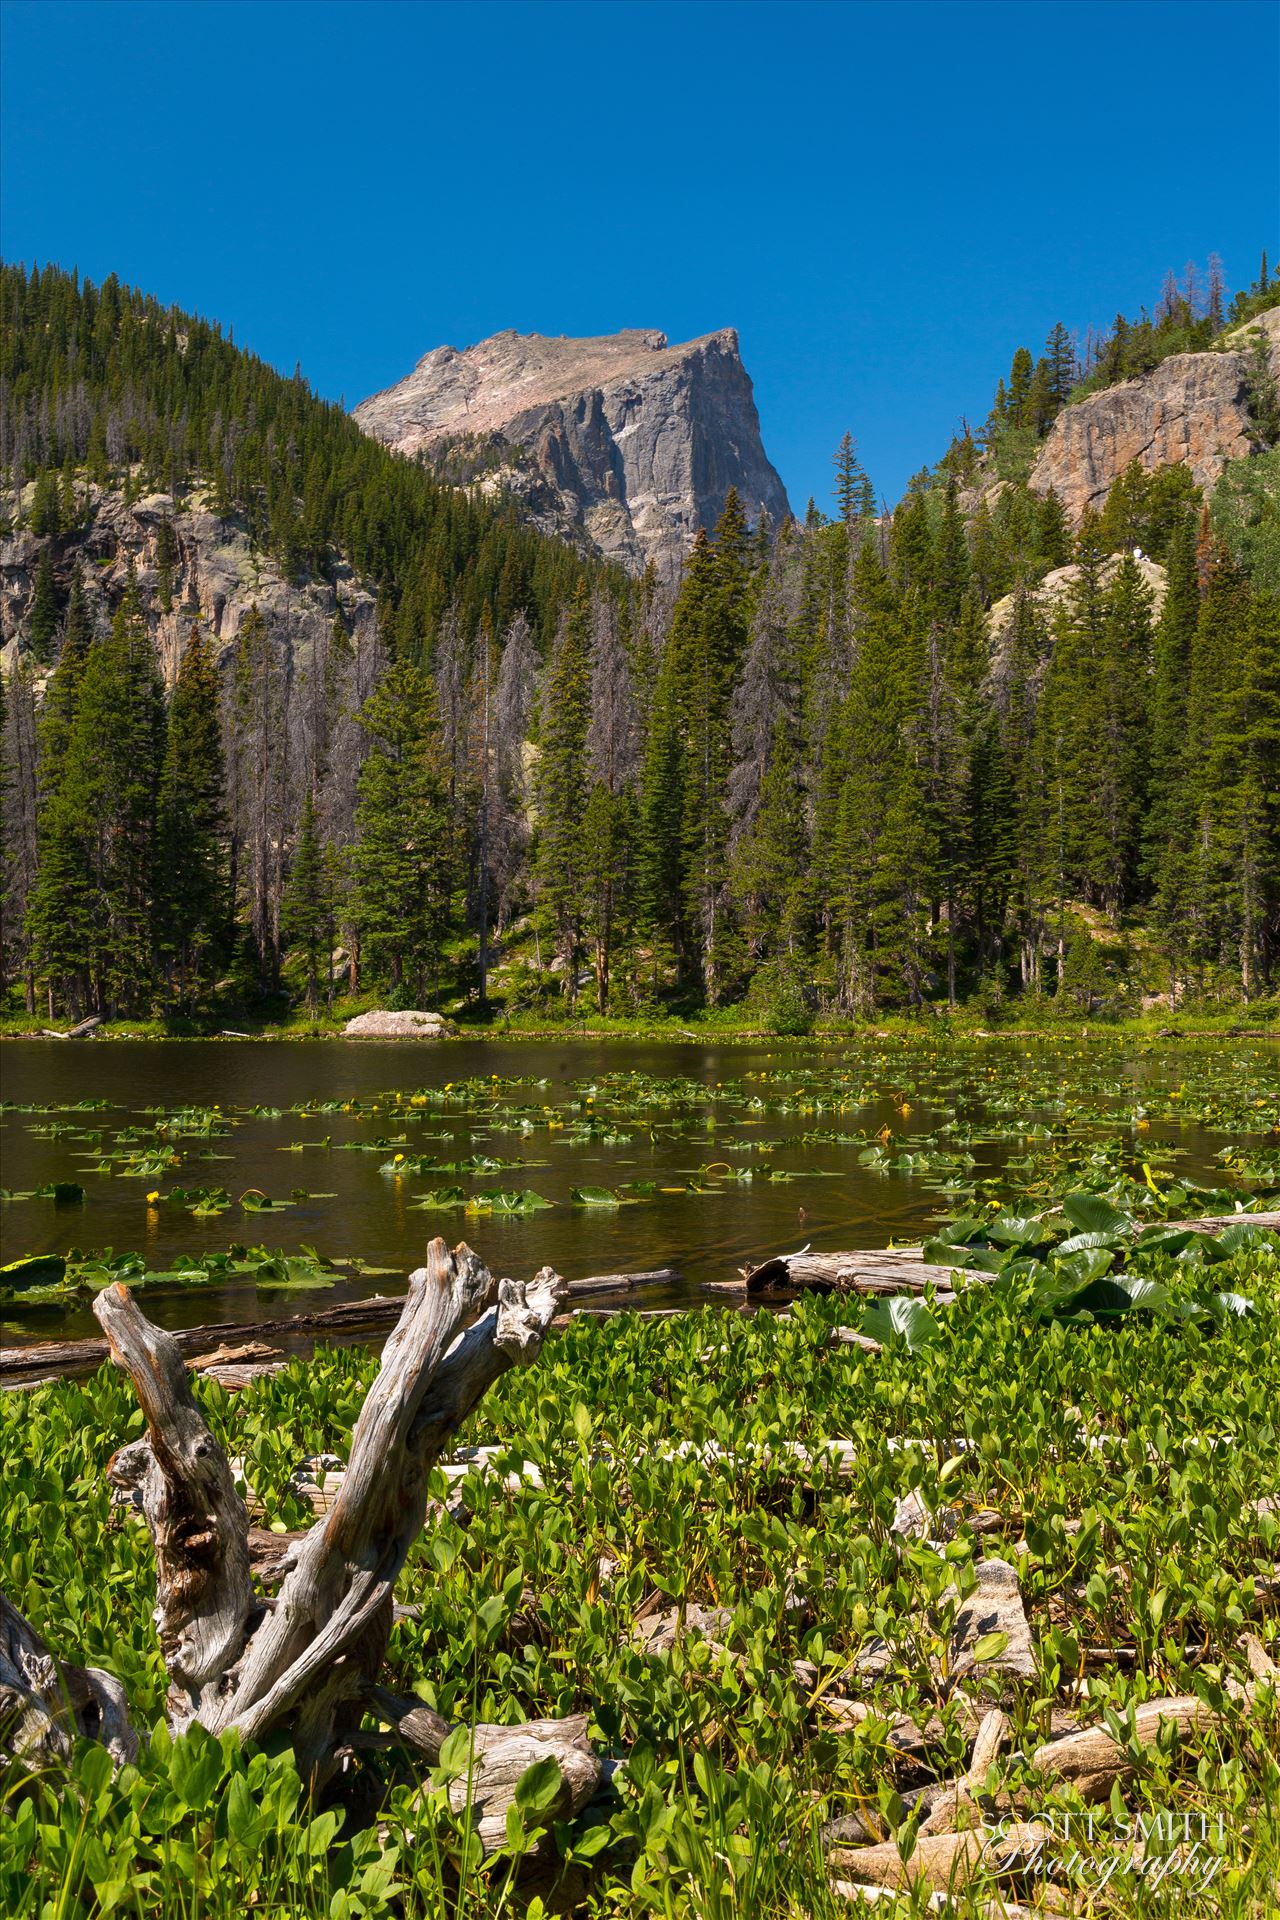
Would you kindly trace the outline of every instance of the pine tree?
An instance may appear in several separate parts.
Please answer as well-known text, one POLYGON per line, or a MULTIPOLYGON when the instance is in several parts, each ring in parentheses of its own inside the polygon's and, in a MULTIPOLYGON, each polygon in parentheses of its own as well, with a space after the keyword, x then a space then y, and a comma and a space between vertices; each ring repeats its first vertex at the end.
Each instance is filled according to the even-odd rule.
POLYGON ((597 1011, 603 1014, 608 1010, 613 959, 625 906, 632 851, 633 815, 631 790, 625 787, 615 794, 603 778, 597 778, 591 787, 582 821, 581 856, 584 897, 583 929, 593 945, 597 1011))
POLYGON ((615 947, 623 929, 632 917, 628 907, 628 882, 632 868, 636 822, 634 784, 637 776, 640 741, 640 715, 620 610, 613 598, 597 595, 592 606, 590 717, 586 741, 590 793, 584 823, 584 864, 587 899, 586 931, 594 945, 597 1009, 606 1012, 615 947))
POLYGON ((38 537, 57 536, 61 530, 61 509, 57 473, 45 469, 38 475, 35 484, 29 525, 31 532, 38 537))
POLYGON ((1071 556, 1071 538, 1066 514, 1060 496, 1051 487, 1040 501, 1037 515, 1036 544, 1041 561, 1050 570, 1069 564, 1071 556))
POLYGON ((50 549, 46 546, 41 552, 37 565, 30 622, 31 649, 37 661, 46 662, 53 658, 55 640, 61 623, 60 611, 50 549))
POLYGON ((353 856, 353 909, 370 975, 395 993, 415 996, 436 990, 448 924, 451 887, 449 816, 437 704, 433 686, 423 668, 399 658, 364 704, 359 717, 370 746, 358 779, 357 840, 353 856))
POLYGON ((166 514, 159 522, 156 539, 157 591, 158 604, 163 612, 168 613, 172 607, 173 569, 179 553, 175 532, 171 521, 166 514))
POLYGON ((198 625, 193 624, 171 697, 158 803, 157 946, 175 1003, 185 1008, 210 986, 227 951, 230 908, 218 674, 209 646, 198 625))
POLYGON ((696 938, 698 972, 711 1005, 725 999, 737 972, 738 946, 727 894, 729 823, 725 792, 732 761, 732 701, 746 646, 751 614, 752 570, 745 521, 736 492, 731 488, 712 543, 699 534, 673 615, 670 648, 681 734, 684 816, 683 823, 685 900, 688 919, 696 938))
POLYGON ((1078 378, 1077 356, 1074 342, 1064 325, 1060 322, 1055 325, 1046 342, 1045 358, 1048 365, 1048 383, 1050 397, 1055 415, 1067 402, 1078 378))
POLYGON ((1175 1004, 1188 979, 1189 861, 1194 828, 1194 805, 1189 783, 1193 749, 1188 730, 1188 688, 1200 600, 1195 524, 1188 514, 1169 545, 1166 598, 1155 630, 1150 701, 1150 747, 1148 767, 1148 805, 1142 833, 1142 874, 1152 898, 1153 915, 1170 968, 1170 993, 1175 1004))
POLYGON ((149 1005, 153 979, 153 928, 157 792, 163 734, 163 699, 153 654, 131 586, 106 639, 92 647, 84 664, 61 777, 45 811, 40 871, 27 911, 35 974, 48 990, 51 1005, 63 1003, 73 1012, 132 1013, 149 1005))
POLYGON ((260 987, 272 989, 278 979, 280 948, 279 912, 282 891, 288 773, 288 735, 284 724, 287 689, 283 651, 256 602, 242 621, 237 637, 229 714, 231 735, 228 755, 233 879, 246 898, 249 928, 260 987))
POLYGON ((845 771, 834 828, 833 878, 837 950, 838 1002, 849 1011, 867 1010, 884 1001, 904 998, 917 1005, 924 996, 930 961, 929 902, 935 879, 935 857, 927 806, 928 756, 925 665, 927 624, 919 590, 898 596, 869 545, 855 563, 853 582, 856 649, 852 679, 841 722, 845 771))
POLYGON ((1023 428, 1032 424, 1029 408, 1034 369, 1032 355, 1027 348, 1021 347, 1015 351, 1012 363, 1007 395, 1006 410, 1009 421, 1014 427, 1023 428))
POLYGON ((1271 596, 1251 597, 1246 579, 1224 549, 1210 552, 1191 655, 1187 709, 1190 747, 1187 774, 1193 817, 1188 897, 1192 970, 1202 991, 1211 989, 1220 975, 1233 974, 1246 998, 1256 992, 1270 969, 1276 878, 1276 794, 1280 721, 1280 703, 1275 604, 1271 596))
POLYGON ((804 899, 808 850, 799 778, 800 769, 791 727, 785 712, 778 711, 757 806, 749 828, 734 851, 733 890, 741 908, 748 958, 754 969, 767 956, 794 953, 803 936, 804 899))
POLYGON ((836 479, 834 491, 839 508, 841 521, 852 539, 860 522, 864 522, 874 516, 874 489, 858 457, 856 443, 851 435, 846 431, 833 457, 836 479))
POLYGON ((1039 439, 1046 433, 1058 409, 1055 396, 1054 371, 1049 361, 1043 357, 1035 363, 1025 408, 1026 423, 1039 439))
POLYGON ((1138 888, 1142 822, 1147 802, 1147 773, 1149 753, 1148 694, 1152 655, 1152 594, 1131 554, 1124 554, 1106 593, 1102 670, 1102 734, 1095 747, 1099 756, 1097 802, 1101 825, 1102 863, 1095 880, 1103 907, 1113 925, 1119 925, 1122 909, 1134 899, 1138 888))
POLYGON ((640 934, 649 951, 652 986, 655 997, 662 987, 668 967, 674 970, 678 984, 686 984, 691 970, 691 939, 685 916, 686 868, 682 828, 685 815, 685 765, 678 680, 672 649, 668 644, 649 705, 647 731, 639 778, 639 818, 635 853, 640 934))
POLYGON ((959 510, 955 479, 949 479, 944 492, 942 513, 934 543, 932 570, 931 614, 934 620, 942 623, 955 622, 958 618, 970 575, 969 555, 963 519, 959 510))

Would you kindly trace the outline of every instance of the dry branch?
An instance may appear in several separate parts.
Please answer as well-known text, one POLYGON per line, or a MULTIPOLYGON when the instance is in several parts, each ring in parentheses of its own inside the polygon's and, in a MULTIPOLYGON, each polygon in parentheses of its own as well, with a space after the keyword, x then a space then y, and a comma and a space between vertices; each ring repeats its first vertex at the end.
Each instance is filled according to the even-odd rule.
POLYGON ((994 1708, 985 1715, 979 1727, 965 1775, 960 1779, 948 1784, 934 1800, 927 1818, 918 1831, 924 1836, 954 1830, 961 1813, 976 1808, 978 1795, 984 1790, 987 1776, 1010 1732, 1010 1723, 1002 1710, 994 1708))

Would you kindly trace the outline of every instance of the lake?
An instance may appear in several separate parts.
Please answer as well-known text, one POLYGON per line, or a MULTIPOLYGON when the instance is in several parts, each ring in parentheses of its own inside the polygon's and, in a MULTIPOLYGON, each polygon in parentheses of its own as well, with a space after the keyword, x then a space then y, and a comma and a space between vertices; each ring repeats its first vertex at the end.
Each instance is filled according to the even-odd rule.
MULTIPOLYGON (((147 1310, 164 1325, 262 1318, 398 1287, 433 1234, 469 1241, 494 1269, 525 1277, 548 1261, 568 1276, 674 1265, 688 1288, 733 1276, 739 1264, 810 1243, 820 1249, 872 1247, 921 1236, 993 1176, 1075 1166, 1087 1151, 1108 1152, 1130 1171, 1161 1157, 1182 1176, 1222 1184, 1215 1156, 1238 1131, 1219 1110, 1254 1084, 1275 1089, 1275 1047, 1242 1041, 1177 1046, 1116 1040, 901 1042, 870 1038, 864 1043, 634 1043, 623 1041, 280 1042, 6 1041, 0 1049, 4 1207, 0 1212, 3 1258, 91 1249, 138 1250, 151 1270, 169 1271, 194 1255, 238 1243, 360 1261, 383 1272, 344 1273, 330 1289, 270 1294, 249 1283, 156 1290, 147 1310), (551 1204, 538 1212, 467 1214, 460 1203, 425 1212, 414 1203, 439 1191, 533 1193, 551 1204), (1178 1119, 1179 1085, 1217 1089, 1198 1119, 1178 1119), (70 1205, 27 1195, 53 1181, 81 1184, 84 1200, 70 1205), (193 1213, 190 1194, 225 1188, 231 1205, 209 1216, 193 1213), (628 1205, 574 1204, 574 1190, 608 1189, 628 1205), (248 1213, 239 1197, 255 1190, 287 1207, 248 1213), (458 1168, 478 1155, 498 1166, 458 1168)), ((16 1322, 4 1307, 6 1338, 76 1336, 96 1330, 85 1303, 16 1322)))

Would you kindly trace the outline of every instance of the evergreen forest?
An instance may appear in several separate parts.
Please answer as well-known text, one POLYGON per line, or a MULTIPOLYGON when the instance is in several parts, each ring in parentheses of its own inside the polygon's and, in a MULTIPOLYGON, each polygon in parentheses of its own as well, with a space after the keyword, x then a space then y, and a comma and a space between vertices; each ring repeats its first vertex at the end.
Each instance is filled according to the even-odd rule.
MULTIPOLYGON (((1145 994, 1168 1006, 1258 1004, 1280 981, 1280 585, 1274 509, 1249 504, 1280 455, 1264 449, 1205 498, 1185 467, 1129 468, 1080 525, 1025 484, 1034 450, 1064 405, 1217 337, 1280 299, 1264 258, 1257 282, 1228 304, 1219 270, 1166 285, 1155 312, 1079 344, 1059 325, 1039 358, 1020 349, 980 430, 967 426, 889 512, 846 435, 834 454, 831 500, 785 526, 749 526, 733 493, 673 587, 618 571, 522 524, 511 501, 457 488, 365 437, 343 411, 243 351, 215 325, 52 267, 0 271, 0 535, 35 555, 32 602, 4 677, 2 981, 15 1019, 160 1018, 181 1030, 231 1018, 331 1017, 366 1005, 439 1007, 460 1016, 750 1018, 796 1033, 818 1020, 973 1007, 984 1021, 1137 1011, 1145 994), (280 611, 254 605, 227 644, 181 605, 182 651, 166 671, 152 639, 158 614, 175 615, 177 548, 168 517, 108 610, 92 592, 86 530, 105 495, 200 503, 301 589, 332 595, 327 638, 302 645, 280 611), (352 631, 350 579, 376 599, 374 631, 352 631)), ((1254 410, 1273 448, 1280 439, 1275 393, 1260 367, 1254 410)))

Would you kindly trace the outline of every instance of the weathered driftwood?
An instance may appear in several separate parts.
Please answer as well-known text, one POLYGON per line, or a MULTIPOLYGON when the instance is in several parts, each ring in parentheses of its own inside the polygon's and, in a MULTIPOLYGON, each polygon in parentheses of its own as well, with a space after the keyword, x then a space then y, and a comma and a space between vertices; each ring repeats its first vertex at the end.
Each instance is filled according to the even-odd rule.
POLYGON ((1241 1212, 1169 1223, 1167 1224, 1180 1230, 1190 1230, 1215 1236, 1230 1226, 1243 1224, 1255 1226, 1270 1231, 1280 1231, 1280 1210, 1269 1211, 1241 1212))
POLYGON ((930 1286, 945 1294, 952 1293, 952 1269, 924 1263, 920 1247, 815 1254, 807 1247, 791 1254, 775 1256, 760 1264, 739 1269, 748 1295, 786 1295, 801 1291, 860 1294, 922 1293, 930 1286))
POLYGON ((215 1381, 230 1391, 237 1391, 258 1379, 281 1371, 286 1363, 281 1350, 261 1342, 250 1341, 241 1343, 222 1343, 213 1351, 193 1356, 185 1361, 188 1370, 215 1381))
MULTIPOLYGON (((985 1787, 988 1774, 1010 1734, 1010 1723, 1002 1709, 993 1708, 984 1717, 977 1732, 966 1773, 960 1779, 947 1783, 931 1802, 928 1816, 919 1829, 922 1836, 955 1830, 962 1817, 977 1809, 978 1797, 985 1787)), ((969 1824, 978 1825, 977 1819, 970 1819, 969 1824)))
MULTIPOLYGON (((1121 1744, 1104 1724, 1092 1724, 1049 1742, 1030 1755, 1030 1765, 1045 1778, 1071 1783, 1086 1800, 1106 1798, 1114 1783, 1131 1775, 1138 1765, 1133 1751, 1154 1746, 1162 1729, 1173 1728, 1180 1739, 1189 1734, 1221 1729, 1227 1718, 1196 1695, 1161 1697, 1138 1706, 1134 1715, 1134 1737, 1130 1747, 1121 1744)), ((1257 1635, 1248 1631, 1239 1638, 1253 1678, 1245 1685, 1228 1679, 1226 1691, 1237 1706, 1249 1708, 1263 1686, 1280 1688, 1280 1671, 1257 1635)))
MULTIPOLYGON (((943 1303, 954 1297, 955 1268, 924 1261, 921 1247, 818 1253, 806 1247, 794 1253, 773 1256, 758 1265, 741 1267, 742 1282, 725 1282, 725 1290, 738 1290, 742 1284, 749 1295, 786 1295, 802 1291, 861 1294, 921 1293, 933 1286, 943 1303)), ((1280 1229, 1280 1211, 1240 1213, 1167 1223, 1170 1228, 1216 1235, 1232 1224, 1250 1224, 1269 1230, 1280 1229)), ((1147 1223, 1134 1222, 1135 1235, 1147 1223)))
POLYGON ((0 1748, 34 1763, 67 1757, 74 1737, 78 1735, 101 1741, 119 1765, 135 1758, 139 1740, 130 1723, 124 1689, 115 1677, 95 1667, 84 1668, 54 1658, 39 1635, 0 1592, 0 1748))
POLYGON ((1010 1823, 997 1833, 984 1833, 977 1829, 917 1836, 915 1848, 904 1862, 896 1840, 865 1847, 831 1849, 830 1862, 854 1881, 895 1888, 920 1886, 941 1891, 958 1889, 984 1874, 996 1879, 1015 1876, 1049 1839, 1049 1831, 1042 1823, 1010 1823))
MULTIPOLYGON (((367 1334, 375 1335, 395 1326, 405 1306, 405 1295, 388 1296, 377 1294, 365 1299, 342 1302, 330 1307, 301 1311, 288 1317, 255 1322, 221 1323, 177 1330, 170 1335, 183 1353, 199 1354, 214 1346, 259 1341, 265 1338, 307 1340, 316 1335, 323 1338, 356 1339, 367 1334)), ((109 1356, 106 1340, 86 1340, 41 1342, 0 1348, 0 1387, 42 1383, 45 1379, 93 1371, 109 1356)), ((633 1291, 646 1286, 679 1284, 679 1270, 666 1267, 629 1274, 594 1275, 563 1283, 565 1300, 633 1291)))
POLYGON ((875 1354, 883 1352, 883 1343, 853 1328, 841 1326, 832 1329, 828 1337, 828 1345, 833 1347, 844 1346, 855 1347, 859 1350, 875 1354))
MULTIPOLYGON (((231 1467, 203 1421, 177 1341, 150 1324, 123 1284, 105 1290, 94 1303, 115 1360, 130 1375, 147 1420, 147 1435, 116 1453, 107 1470, 116 1487, 139 1504, 154 1538, 157 1572, 156 1622, 169 1676, 168 1717, 175 1732, 197 1721, 215 1735, 232 1728, 251 1742, 278 1728, 287 1729, 296 1757, 317 1785, 329 1777, 377 1696, 377 1680, 394 1617, 394 1585, 425 1518, 429 1474, 449 1438, 497 1377, 536 1356, 565 1289, 558 1275, 545 1267, 530 1285, 494 1278, 469 1248, 434 1240, 416 1273, 352 1435, 349 1464, 326 1516, 287 1546, 270 1571, 281 1587, 271 1604, 255 1595, 250 1572, 250 1527, 231 1467)), ((551 1724, 478 1732, 469 1791, 482 1820, 501 1823, 523 1767, 553 1752, 562 1762, 564 1811, 575 1811, 599 1780, 599 1762, 583 1747, 584 1725, 574 1721, 563 1734, 551 1724)), ((5 1605, 2 1681, 14 1699, 24 1742, 58 1740, 58 1693, 97 1707, 100 1722, 124 1700, 107 1678, 52 1662, 25 1621, 5 1605)), ((74 1724, 92 1731, 86 1710, 74 1724)))
MULTIPOLYGON (((602 1780, 602 1763, 587 1739, 587 1716, 578 1714, 559 1721, 538 1720, 512 1726, 481 1723, 470 1729, 471 1763, 467 1773, 450 1782, 448 1799, 456 1812, 468 1806, 486 1851, 493 1851, 505 1841, 505 1816, 521 1776, 532 1766, 548 1757, 555 1758, 562 1779, 559 1794, 544 1817, 547 1821, 570 1819, 593 1797, 602 1780)), ((443 1745, 454 1729, 443 1717, 416 1699, 406 1699, 380 1687, 371 1694, 372 1709, 393 1731, 377 1738, 380 1744, 402 1743, 433 1766, 438 1762, 443 1745)))
POLYGON ((91 1015, 65 1031, 46 1028, 41 1029, 41 1036, 62 1040, 70 1040, 89 1037, 102 1023, 103 1015, 91 1015))
POLYGON ((655 1269, 625 1273, 617 1272, 588 1276, 568 1283, 568 1292, 571 1299, 596 1293, 607 1294, 628 1292, 645 1287, 680 1284, 681 1276, 678 1269, 668 1266, 655 1269))
MULTIPOLYGON (((1029 1757, 1031 1766, 1044 1777, 1071 1784, 1087 1801, 1106 1800, 1115 1782, 1127 1779, 1136 1769, 1137 1761, 1103 1724, 1095 1724, 1068 1734, 1041 1747, 1029 1757)), ((1224 1726, 1224 1717, 1196 1695, 1161 1698, 1137 1707, 1134 1720, 1135 1741, 1139 1748, 1153 1747, 1162 1728, 1174 1728, 1179 1738, 1224 1726)), ((1253 1698, 1253 1686, 1239 1689, 1237 1698, 1245 1705, 1253 1698)))

